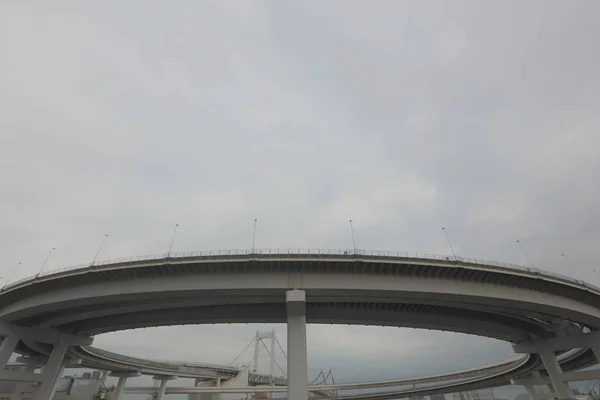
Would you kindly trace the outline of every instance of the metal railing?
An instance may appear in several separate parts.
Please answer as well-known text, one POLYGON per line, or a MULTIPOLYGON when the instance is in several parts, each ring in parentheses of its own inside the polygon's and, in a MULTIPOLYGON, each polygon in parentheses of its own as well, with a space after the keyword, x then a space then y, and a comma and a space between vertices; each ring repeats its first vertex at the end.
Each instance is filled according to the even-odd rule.
POLYGON ((207 250, 192 252, 168 253, 120 258, 82 264, 46 271, 34 276, 27 277, 13 282, 0 289, 0 293, 9 290, 26 282, 34 282, 43 278, 61 275, 67 272, 79 272, 83 273, 100 267, 117 266, 123 264, 157 260, 174 261, 189 258, 207 258, 266 256, 271 257, 277 256, 296 257, 309 256, 332 257, 365 257, 399 259, 413 259, 473 264, 505 270, 527 272, 554 278, 570 284, 575 284, 600 292, 600 288, 580 280, 577 280, 561 274, 515 264, 458 256, 439 255, 427 253, 419 253, 373 250, 347 249, 239 249, 235 250, 207 250))

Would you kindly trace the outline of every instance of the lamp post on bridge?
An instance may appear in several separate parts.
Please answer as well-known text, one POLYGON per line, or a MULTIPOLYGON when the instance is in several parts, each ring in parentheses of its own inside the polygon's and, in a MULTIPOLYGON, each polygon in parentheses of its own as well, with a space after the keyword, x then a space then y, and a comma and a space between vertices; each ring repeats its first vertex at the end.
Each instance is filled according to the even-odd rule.
POLYGON ((105 234, 102 239, 98 249, 91 264, 92 267, 94 265, 101 250, 105 241, 108 236, 109 235, 105 234))
POLYGON ((175 226, 171 240, 168 252, 167 258, 169 258, 171 254, 172 248, 177 231, 179 225, 177 224, 175 224, 175 226))
POLYGON ((516 243, 519 245, 523 252, 531 267, 532 268, 534 268, 533 264, 525 248, 520 240, 516 240, 516 243))
POLYGON ((350 219, 349 222, 351 230, 352 239, 354 255, 357 251, 356 247, 355 234, 354 232, 352 219, 350 219))
POLYGON ((13 270, 5 282, 2 288, 6 287, 9 283, 13 276, 16 271, 22 263, 20 262, 18 262, 13 270))
POLYGON ((449 237, 448 233, 445 227, 442 227, 442 231, 443 231, 445 235, 450 248, 454 258, 456 259, 456 255, 452 244, 449 237))
POLYGON ((53 247, 50 251, 44 262, 41 267, 37 275, 35 276, 37 277, 41 274, 49 259, 52 254, 52 253, 57 249, 53 247))
POLYGON ((257 219, 254 219, 253 234, 252 245, 252 249, 251 253, 254 254, 255 250, 255 243, 256 233, 257 223, 257 219))

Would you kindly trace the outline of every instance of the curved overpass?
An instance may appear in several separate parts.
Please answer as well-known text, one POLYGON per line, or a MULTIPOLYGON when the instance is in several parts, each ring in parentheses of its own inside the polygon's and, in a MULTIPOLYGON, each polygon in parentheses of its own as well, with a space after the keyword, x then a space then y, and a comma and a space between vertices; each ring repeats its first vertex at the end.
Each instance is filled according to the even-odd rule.
MULTIPOLYGON (((495 378, 509 374, 513 374, 517 371, 525 371, 529 370, 535 366, 538 359, 534 356, 527 355, 504 362, 483 367, 456 372, 421 377, 369 382, 317 385, 309 385, 309 390, 314 392, 318 391, 335 390, 343 391, 390 387, 413 386, 419 385, 434 384, 427 387, 429 389, 467 382, 478 382, 484 377, 488 380, 493 377, 495 378)), ((191 393, 195 392, 206 393, 226 393, 269 392, 285 392, 285 388, 263 387, 252 388, 222 388, 217 387, 205 388, 181 388, 173 387, 167 389, 167 393, 191 393)), ((145 393, 154 389, 152 388, 140 388, 132 387, 127 391, 137 393, 145 393)), ((425 390, 425 388, 419 388, 416 390, 425 390)))
POLYGON ((558 317, 595 329, 600 328, 600 293, 598 288, 573 280, 530 269, 517 269, 460 259, 456 260, 370 255, 287 254, 256 254, 250 255, 176 257, 115 263, 48 274, 7 286, 0 294, 0 319, 24 326, 41 326, 79 335, 92 335, 119 330, 153 326, 207 323, 253 322, 285 322, 285 293, 296 280, 307 293, 307 322, 397 326, 457 331, 517 342, 555 336, 545 328, 558 317))
MULTIPOLYGON (((143 375, 174 376, 185 378, 193 378, 203 380, 213 380, 217 378, 231 379, 239 375, 244 369, 232 366, 197 363, 155 361, 126 356, 90 346, 76 346, 71 351, 73 358, 81 360, 81 365, 91 368, 124 372, 139 372, 143 375)), ((270 376, 250 371, 248 380, 251 385, 270 384, 270 376)), ((287 381, 285 377, 275 376, 272 382, 277 386, 285 386, 287 381)))
MULTIPOLYGON (((374 389, 379 389, 389 387, 420 386, 409 390, 411 395, 426 395, 440 393, 446 393, 459 385, 462 390, 508 385, 512 379, 543 368, 541 361, 536 355, 525 355, 511 360, 461 371, 437 374, 429 376, 378 381, 327 385, 314 385, 309 388, 310 391, 340 391, 374 389)), ((111 363, 147 374, 176 375, 203 378, 201 371, 196 371, 197 375, 184 375, 180 372, 189 368, 187 363, 171 363, 167 364, 124 356, 89 347, 83 347, 77 350, 77 355, 83 359, 85 365, 92 365, 105 369, 113 364, 106 364, 97 359, 98 355, 102 355, 102 360, 111 359, 111 363)), ((586 349, 578 349, 561 354, 558 358, 565 370, 579 369, 595 363, 595 357, 586 349)), ((234 389, 226 388, 201 388, 197 389, 169 387, 165 393, 170 394, 194 393, 194 389, 201 393, 235 392, 244 393, 250 392, 285 391, 285 387, 278 389, 261 387, 257 388, 238 388, 234 389)), ((268 377, 254 377, 250 374, 249 382, 253 384, 268 384, 268 377)), ((156 388, 129 388, 126 392, 137 393, 152 393, 156 388)), ((369 393, 370 398, 389 397, 391 392, 383 392, 369 393)), ((277 386, 286 384, 285 379, 280 377, 281 382, 274 382, 277 386)), ((403 395, 408 388, 401 391, 392 391, 403 395)), ((345 398, 343 395, 335 398, 345 398)))
MULTIPOLYGON (((598 331, 600 327, 600 289, 576 280, 537 270, 463 258, 419 256, 384 252, 348 252, 283 253, 257 251, 253 253, 188 254, 120 261, 49 273, 9 285, 0 292, 0 320, 15 326, 48 329, 75 335, 92 335, 119 330, 155 326, 190 324, 248 322, 277 323, 286 322, 286 291, 297 287, 306 293, 306 322, 313 323, 376 325, 434 329, 474 334, 504 340, 516 344, 560 338, 561 330, 598 331)), ((21 344, 20 351, 31 354, 48 353, 52 348, 40 341, 30 340, 21 344)))
MULTIPOLYGON (((536 355, 526 355, 512 360, 487 366, 456 372, 415 378, 411 378, 373 382, 325 385, 311 385, 308 390, 312 392, 327 391, 342 391, 391 387, 412 386, 414 387, 356 395, 341 394, 334 397, 322 396, 321 399, 329 398, 342 399, 364 399, 380 400, 400 398, 413 395, 421 396, 482 388, 487 388, 509 384, 512 377, 531 372, 539 367, 540 361, 536 355)), ((205 388, 169 387, 165 393, 170 394, 211 393, 235 393, 284 392, 285 388, 260 387, 248 388, 205 388)), ((155 388, 133 387, 126 391, 130 393, 153 393, 155 388)), ((570 359, 581 357, 582 351, 574 351, 561 356, 563 363, 570 359)))

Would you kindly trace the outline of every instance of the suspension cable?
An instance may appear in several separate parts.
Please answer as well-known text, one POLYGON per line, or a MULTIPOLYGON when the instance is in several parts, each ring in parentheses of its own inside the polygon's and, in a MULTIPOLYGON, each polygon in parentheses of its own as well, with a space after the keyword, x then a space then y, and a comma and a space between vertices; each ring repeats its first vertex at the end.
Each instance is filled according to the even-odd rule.
POLYGON ((233 365, 242 355, 250 346, 251 345, 254 343, 255 339, 252 339, 244 349, 229 365, 233 365))
POLYGON ((321 370, 314 380, 310 383, 314 385, 319 385, 324 382, 318 382, 320 377, 323 375, 324 375, 323 370, 321 370))
POLYGON ((279 348, 282 352, 285 358, 287 359, 287 355, 285 351, 277 338, 276 336, 275 339, 275 340, 277 344, 279 347, 279 348))
POLYGON ((266 346, 262 340, 261 343, 264 348, 274 361, 274 362, 278 368, 282 371, 283 374, 287 376, 287 372, 280 366, 276 359, 273 358, 273 356, 270 351, 266 346))

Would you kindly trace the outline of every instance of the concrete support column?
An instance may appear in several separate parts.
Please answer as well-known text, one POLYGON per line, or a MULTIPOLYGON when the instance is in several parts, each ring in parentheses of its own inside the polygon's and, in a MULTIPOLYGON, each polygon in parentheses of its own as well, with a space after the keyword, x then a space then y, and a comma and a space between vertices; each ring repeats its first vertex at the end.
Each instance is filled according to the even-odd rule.
MULTIPOLYGON (((11 397, 11 400, 22 400, 22 396, 25 391, 32 388, 32 383, 26 382, 19 382, 16 387, 15 391, 11 397)), ((28 362, 24 370, 25 374, 33 374, 37 367, 37 363, 33 362, 36 360, 31 360, 31 362, 28 362)))
POLYGON ((600 337, 594 337, 590 342, 590 347, 596 357, 597 361, 599 361, 600 363, 600 337))
POLYGON ((305 291, 294 289, 286 292, 287 310, 287 360, 288 382, 287 396, 288 400, 308 400, 307 352, 306 327, 306 296, 305 291))
POLYGON ((55 345, 42 372, 42 382, 35 394, 33 400, 52 400, 55 392, 59 377, 63 374, 64 368, 65 355, 70 344, 66 337, 61 337, 55 345))
POLYGON ((538 392, 535 390, 534 386, 530 384, 526 384, 525 386, 524 384, 527 393, 531 399, 532 400, 542 400, 542 396, 540 396, 538 392))
POLYGON ((559 364, 553 351, 544 349, 539 352, 540 356, 551 380, 555 392, 561 400, 574 398, 573 392, 567 383, 562 378, 563 372, 559 364))
MULTIPOLYGON (((547 394, 552 393, 552 390, 550 386, 546 384, 541 384, 543 385, 534 385, 533 387, 536 392, 537 393, 541 395, 543 394, 547 394)), ((539 371, 535 371, 533 372, 532 373, 532 377, 535 378, 541 378, 541 375, 539 371)), ((545 396, 539 396, 543 398, 545 396)))
POLYGON ((162 379, 160 382, 160 384, 157 396, 157 400, 163 400, 165 396, 165 393, 168 380, 166 379, 162 379))
MULTIPOLYGON (((113 400, 119 400, 124 390, 128 378, 137 377, 141 375, 139 372, 110 372, 110 376, 119 378, 118 382, 113 395, 113 400)), ((102 378, 104 382, 107 377, 103 374, 102 378)))
POLYGON ((20 339, 19 335, 13 334, 9 334, 2 339, 2 343, 0 345, 0 371, 4 369, 8 363, 20 339))
POLYGON ((158 390, 156 394, 156 400, 164 400, 166 388, 168 381, 177 378, 176 376, 155 376, 154 379, 155 387, 159 382, 158 389, 158 390))
POLYGON ((113 399, 116 400, 120 400, 121 395, 125 387, 128 377, 126 376, 122 376, 121 378, 120 376, 116 387, 114 392, 113 399))
POLYGON ((101 383, 105 388, 106 384, 106 381, 108 377, 109 372, 107 371, 102 371, 101 379, 101 383))

